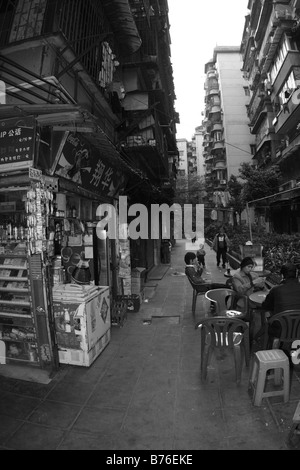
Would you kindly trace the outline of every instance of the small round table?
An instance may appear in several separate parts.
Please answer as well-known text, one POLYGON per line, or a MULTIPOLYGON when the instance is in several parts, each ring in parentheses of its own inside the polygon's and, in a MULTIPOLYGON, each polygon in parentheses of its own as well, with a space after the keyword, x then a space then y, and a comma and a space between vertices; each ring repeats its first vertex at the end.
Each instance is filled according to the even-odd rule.
POLYGON ((265 270, 261 271, 252 271, 255 273, 260 277, 264 277, 268 276, 271 272, 271 271, 263 269, 265 270))
POLYGON ((265 299, 269 291, 268 290, 265 290, 261 291, 253 292, 253 293, 249 295, 249 299, 257 306, 261 306, 261 305, 265 299))
POLYGON ((263 334, 265 330, 267 323, 266 311, 262 309, 258 309, 260 308, 267 295, 269 291, 269 290, 265 289, 262 291, 258 291, 253 293, 249 295, 249 300, 253 302, 254 305, 259 308, 253 308, 250 323, 250 343, 253 343, 252 342, 263 334), (253 315, 255 315, 255 312, 260 315, 260 327, 257 333, 254 336, 254 331, 255 325, 254 327, 255 320, 253 315))

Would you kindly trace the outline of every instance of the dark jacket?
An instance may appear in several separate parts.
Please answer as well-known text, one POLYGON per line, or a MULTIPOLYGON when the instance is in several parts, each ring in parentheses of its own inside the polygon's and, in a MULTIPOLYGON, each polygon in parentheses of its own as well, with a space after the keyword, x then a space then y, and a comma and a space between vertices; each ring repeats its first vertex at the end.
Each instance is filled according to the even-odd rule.
POLYGON ((190 277, 195 284, 203 284, 206 282, 202 279, 201 275, 203 270, 198 271, 197 272, 193 266, 186 266, 185 270, 186 276, 187 274, 189 278, 190 277))
POLYGON ((223 288, 227 288, 226 284, 222 283, 213 283, 207 280, 204 280, 201 276, 203 270, 201 269, 198 271, 195 270, 194 266, 189 266, 188 264, 185 268, 185 272, 188 277, 192 280, 195 285, 202 285, 206 286, 207 290, 212 289, 223 288))
MULTIPOLYGON (((271 316, 278 313, 286 310, 299 309, 300 307, 300 285, 297 279, 292 278, 284 281, 284 283, 274 287, 271 289, 261 307, 266 310, 271 310, 271 316)), ((268 333, 270 338, 279 338, 281 333, 281 329, 280 325, 276 322, 272 323, 274 324, 268 326, 268 333)))
POLYGON ((224 233, 223 234, 219 233, 217 233, 213 240, 212 247, 215 251, 223 250, 226 251, 230 244, 228 236, 224 233))
POLYGON ((272 315, 286 310, 296 309, 300 309, 300 285, 297 279, 293 278, 291 279, 287 279, 284 283, 274 287, 271 289, 261 306, 264 310, 270 310, 272 315))

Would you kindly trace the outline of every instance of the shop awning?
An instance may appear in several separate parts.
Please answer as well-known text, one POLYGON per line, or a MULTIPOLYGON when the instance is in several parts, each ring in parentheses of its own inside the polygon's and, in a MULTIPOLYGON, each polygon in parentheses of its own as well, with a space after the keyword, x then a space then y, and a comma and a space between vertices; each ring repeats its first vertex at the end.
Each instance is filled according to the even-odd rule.
POLYGON ((101 152, 101 155, 113 165, 122 167, 124 171, 130 172, 141 178, 144 176, 138 170, 130 166, 122 156, 122 155, 97 123, 97 118, 91 114, 85 109, 80 106, 76 105, 57 104, 57 105, 31 105, 5 105, 1 106, 1 119, 16 117, 33 116, 40 126, 51 126, 56 131, 67 131, 84 133, 85 138, 101 152))
MULTIPOLYGON (((66 131, 82 133, 87 140, 98 150, 101 157, 113 166, 118 168, 139 181, 143 182, 143 187, 145 191, 156 191, 160 192, 160 188, 154 186, 151 182, 153 175, 149 178, 149 172, 139 168, 123 150, 119 151, 113 143, 101 128, 96 117, 90 113, 84 108, 78 105, 58 104, 44 105, 29 105, 5 105, 1 106, 1 119, 5 119, 15 117, 33 116, 41 127, 46 126, 51 126, 54 131, 66 131)), ((152 148, 148 150, 144 148, 142 152, 143 157, 146 153, 148 158, 154 159, 158 158, 157 151, 152 148), (152 153, 149 156, 148 152, 152 153)), ((158 176, 160 172, 158 172, 154 175, 158 176)))

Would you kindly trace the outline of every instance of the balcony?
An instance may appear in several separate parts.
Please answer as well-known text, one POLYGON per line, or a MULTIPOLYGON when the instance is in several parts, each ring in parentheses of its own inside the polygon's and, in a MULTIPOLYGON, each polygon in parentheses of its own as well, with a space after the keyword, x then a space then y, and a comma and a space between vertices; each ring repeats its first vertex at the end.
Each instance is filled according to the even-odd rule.
POLYGON ((219 95, 219 88, 212 88, 207 94, 208 97, 214 96, 215 95, 219 95))
POLYGON ((276 133, 286 134, 292 130, 290 129, 296 129, 299 123, 299 118, 298 116, 300 100, 299 101, 300 93, 300 89, 295 89, 292 93, 292 95, 286 103, 282 106, 279 112, 273 121, 273 123, 276 133))
POLYGON ((213 162, 214 160, 214 167, 217 168, 226 168, 226 166, 227 164, 225 155, 217 155, 216 157, 215 155, 213 162))
POLYGON ((223 154, 224 152, 224 143, 221 141, 217 141, 213 143, 213 146, 211 150, 211 153, 215 155, 218 154, 223 154))
POLYGON ((208 79, 215 78, 217 79, 218 78, 218 74, 216 70, 209 70, 207 73, 207 77, 208 79))
POLYGON ((205 151, 209 151, 207 150, 211 149, 213 142, 211 138, 210 140, 203 143, 203 144, 205 151))
POLYGON ((220 113, 221 111, 221 106, 219 105, 215 105, 217 106, 212 106, 210 110, 209 111, 209 115, 217 113, 220 113))
POLYGON ((213 160, 213 155, 209 154, 205 159, 205 163, 212 162, 213 160))
POLYGON ((257 129, 261 122, 265 117, 268 112, 273 112, 273 109, 271 105, 271 101, 270 96, 259 87, 257 87, 255 92, 252 97, 250 102, 248 108, 249 125, 255 129, 253 129, 254 133, 256 128, 257 129))
POLYGON ((216 131, 223 131, 223 124, 221 123, 214 123, 212 127, 211 132, 212 133, 216 131))
POLYGON ((206 88, 207 92, 207 96, 208 95, 213 91, 216 91, 214 92, 219 93, 219 83, 217 82, 212 82, 214 83, 209 83, 206 88))
POLYGON ((267 33, 268 37, 264 47, 263 54, 265 56, 265 60, 262 68, 260 73, 267 73, 273 60, 277 50, 282 37, 284 31, 290 32, 295 23, 295 18, 289 5, 283 5, 285 6, 275 4, 273 13, 269 22, 267 33))
POLYGON ((226 169, 226 162, 222 162, 220 161, 218 162, 214 162, 213 171, 224 170, 226 169))
POLYGON ((113 27, 116 39, 119 43, 119 48, 125 53, 133 53, 141 46, 141 39, 138 32, 128 4, 122 3, 117 0, 104 0, 100 3, 95 0, 68 0, 54 1, 46 0, 37 2, 7 2, 16 5, 8 8, 1 15, 1 24, 5 26, 0 33, 0 46, 5 47, 16 44, 20 45, 26 40, 26 49, 30 48, 30 40, 35 41, 45 35, 62 33, 68 45, 80 59, 83 65, 93 79, 97 82, 101 66, 101 56, 98 49, 101 42, 105 40, 113 27), (84 18, 84 28, 79 18, 84 18), (106 20, 108 16, 110 23, 106 20), (102 3, 106 11, 104 12, 102 3))
POLYGON ((169 165, 168 160, 168 149, 164 134, 159 123, 158 117, 155 111, 153 116, 150 111, 146 122, 144 117, 144 113, 142 113, 143 118, 135 125, 139 124, 140 128, 138 133, 132 132, 131 133, 124 131, 123 136, 120 133, 122 151, 136 164, 137 168, 145 167, 151 178, 159 179, 159 175, 168 175, 168 169, 169 165))

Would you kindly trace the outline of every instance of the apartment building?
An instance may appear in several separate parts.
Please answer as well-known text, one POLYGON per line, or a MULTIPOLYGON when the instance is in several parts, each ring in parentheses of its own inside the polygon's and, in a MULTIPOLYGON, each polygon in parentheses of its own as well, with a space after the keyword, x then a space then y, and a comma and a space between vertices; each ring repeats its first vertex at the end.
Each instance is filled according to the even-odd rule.
POLYGON ((259 168, 264 169, 276 164, 280 167, 282 174, 282 183, 274 195, 250 202, 250 206, 255 208, 257 219, 265 224, 269 224, 272 230, 279 233, 292 233, 300 231, 300 111, 300 93, 300 0, 272 1, 251 0, 248 4, 249 14, 246 18, 241 47, 241 51, 243 58, 243 74, 249 85, 250 97, 248 109, 248 115, 251 132, 255 139, 256 149, 253 162, 259 168))
POLYGON ((202 124, 205 129, 203 140, 203 156, 205 163, 205 174, 207 195, 206 208, 206 219, 210 219, 211 208, 215 208, 214 215, 220 223, 232 221, 231 212, 227 207, 228 201, 227 183, 231 175, 238 176, 241 163, 246 162, 252 162, 255 140, 254 136, 250 133, 247 109, 250 99, 248 84, 242 73, 242 58, 239 47, 220 46, 215 48, 213 52, 213 58, 205 64, 206 81, 204 87, 206 92, 205 97, 205 117, 202 124))

